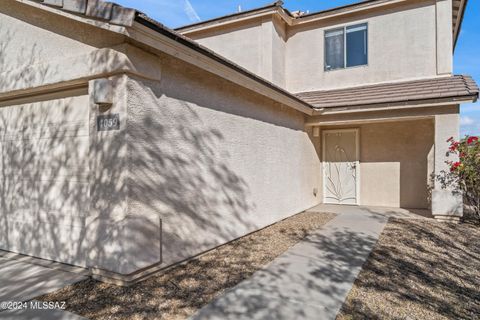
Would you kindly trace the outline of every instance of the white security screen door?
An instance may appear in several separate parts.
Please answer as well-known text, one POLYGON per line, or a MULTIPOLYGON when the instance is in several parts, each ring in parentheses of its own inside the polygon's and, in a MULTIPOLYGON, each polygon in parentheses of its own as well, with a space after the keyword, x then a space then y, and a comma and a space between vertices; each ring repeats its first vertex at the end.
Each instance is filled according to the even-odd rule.
POLYGON ((358 129, 346 129, 342 130, 327 130, 323 131, 323 165, 324 175, 323 179, 324 191, 324 202, 332 204, 358 204, 358 192, 359 178, 358 174, 359 166, 359 134, 358 129))

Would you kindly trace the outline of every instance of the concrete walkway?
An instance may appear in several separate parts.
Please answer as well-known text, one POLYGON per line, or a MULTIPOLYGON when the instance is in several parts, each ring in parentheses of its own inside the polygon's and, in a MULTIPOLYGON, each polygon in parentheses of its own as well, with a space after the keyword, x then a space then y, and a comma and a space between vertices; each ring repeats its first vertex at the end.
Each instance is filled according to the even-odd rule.
MULTIPOLYGON (((44 294, 55 291, 64 287, 82 280, 87 277, 87 272, 81 269, 65 266, 60 266, 60 264, 43 260, 12 254, 2 251, 0 253, 0 303, 12 301, 19 302, 27 301, 44 294)), ((54 320, 67 319, 83 319, 62 310, 30 310, 2 311, 0 308, 0 319, 50 319, 54 320)))
POLYGON ((257 272, 249 279, 241 283, 216 300, 202 309, 191 318, 196 320, 255 319, 316 319, 334 319, 346 298, 362 266, 370 254, 389 217, 415 217, 415 214, 406 210, 349 206, 321 205, 310 210, 314 212, 331 212, 339 214, 326 225, 284 253, 264 269, 257 272))

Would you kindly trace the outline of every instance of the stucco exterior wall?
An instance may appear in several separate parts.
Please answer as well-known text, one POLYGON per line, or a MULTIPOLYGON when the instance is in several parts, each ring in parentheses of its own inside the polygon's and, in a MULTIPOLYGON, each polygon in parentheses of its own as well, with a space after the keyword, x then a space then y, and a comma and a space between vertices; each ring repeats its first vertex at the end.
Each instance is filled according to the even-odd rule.
POLYGON ((289 28, 288 35, 286 64, 287 68, 287 90, 294 92, 334 89, 390 81, 430 77, 437 76, 436 19, 435 1, 421 1, 421 2, 396 9, 374 11, 366 14, 353 16, 349 18, 335 19, 289 28), (330 71, 324 71, 324 31, 358 23, 368 23, 368 65, 330 71))
MULTIPOLYGON (((131 237, 134 229, 141 227, 154 245, 155 238, 151 236, 142 219, 135 217, 126 217, 126 202, 118 191, 118 172, 126 172, 123 162, 119 162, 118 152, 115 159, 108 145, 116 151, 122 150, 119 145, 97 136, 95 123, 97 107, 92 105, 91 90, 86 80, 71 79, 64 75, 80 74, 83 78, 91 76, 88 72, 95 73, 101 78, 102 72, 115 64, 108 55, 111 51, 95 56, 95 49, 118 45, 124 41, 124 37, 74 20, 34 8, 18 1, 5 0, 0 7, 0 83, 3 94, 11 94, 10 88, 16 88, 16 95, 20 96, 34 87, 43 86, 23 99, 0 101, 1 138, 0 143, 2 152, 0 184, 0 249, 86 267, 97 267, 121 272, 144 262, 141 256, 133 262, 127 261, 126 255, 139 249, 123 242, 131 237), (14 84, 21 84, 19 91, 14 84)), ((116 79, 117 84, 114 97, 117 108, 124 108, 125 86, 116 79)), ((137 244, 141 244, 141 237, 135 234, 137 244)))
MULTIPOLYGON (((452 138, 457 142, 460 137, 460 108, 456 105, 456 111, 449 114, 435 115, 435 174, 443 176, 442 172, 449 172, 449 167, 446 160, 454 162, 458 160, 458 156, 452 154, 447 157, 449 146, 448 140, 452 138)), ((432 192, 432 213, 437 219, 458 221, 459 217, 463 216, 463 196, 454 191, 453 186, 444 187, 440 181, 436 180, 434 184, 434 189, 432 192)))
POLYGON ((255 20, 244 24, 238 25, 234 25, 227 29, 217 30, 210 32, 203 32, 188 36, 203 45, 209 48, 252 72, 260 75, 262 72, 263 55, 266 45, 262 43, 263 37, 262 20, 255 20))
POLYGON ((360 193, 360 205, 395 207, 423 209, 429 208, 428 189, 434 167, 434 123, 433 119, 364 124, 353 126, 333 126, 323 127, 324 129, 347 128, 359 128, 360 140, 360 193))
POLYGON ((0 161, 0 249, 85 266, 88 253, 84 249, 85 241, 85 221, 90 206, 89 189, 89 98, 86 89, 49 96, 35 97, 36 101, 44 99, 45 101, 7 105, 3 104, 0 110, 0 144, 2 155, 0 161))
POLYGON ((287 28, 284 22, 277 18, 275 18, 269 26, 273 29, 271 30, 272 40, 272 54, 271 65, 270 67, 272 71, 271 81, 281 87, 286 89, 286 65, 287 43, 286 45, 287 37, 287 28))
MULTIPOLYGON (((63 69, 41 70, 30 79, 21 79, 26 85, 50 83, 38 89, 54 92, 44 95, 29 92, 27 98, 0 102, 0 145, 3 155, 0 164, 0 249, 7 250, 105 271, 128 274, 159 262, 165 267, 302 211, 321 202, 321 167, 319 147, 311 129, 305 130, 305 115, 184 62, 152 50, 148 54, 140 49, 119 45, 125 38, 43 12, 39 13, 19 2, 7 0, 0 8, 0 73, 31 64, 34 71, 40 62, 76 56, 72 65, 88 69, 71 83, 69 79, 55 78, 59 83, 47 82, 63 69), (110 68, 120 56, 107 49, 104 59, 94 59, 82 65, 81 58, 96 49, 110 47, 120 50, 134 62, 131 67, 112 72, 110 68), (94 77, 109 79, 114 90, 110 108, 98 106, 94 100, 94 77), (96 117, 116 113, 121 121, 119 130, 99 132, 96 117)), ((361 145, 361 204, 422 208, 428 205, 425 195, 433 142, 433 121, 418 121, 360 125, 361 145)), ((280 85, 285 85, 285 31, 281 24, 263 21, 251 30, 239 29, 239 48, 230 53, 234 60, 246 57, 244 66, 280 85), (249 47, 246 38, 256 38, 251 33, 259 35, 258 46, 249 47), (244 50, 260 51, 260 59, 252 59, 244 50)), ((431 63, 428 59, 420 69, 430 73, 431 63)), ((413 23, 414 19, 398 18, 405 24, 413 23)), ((13 78, 0 78, 0 83, 13 82, 13 78)), ((419 24, 431 22, 428 17, 415 22, 419 24)), ((423 45, 430 52, 430 42, 423 45)), ((308 81, 315 83, 315 74, 308 81)), ((457 122, 449 120, 450 128, 457 122)), ((428 6, 417 10, 430 10, 428 6)))
POLYGON ((173 59, 162 56, 162 81, 154 82, 131 78, 128 83, 128 134, 130 171, 128 205, 130 211, 160 217, 162 224, 162 264, 168 265, 258 229, 313 206, 321 201, 312 194, 318 183, 320 162, 313 144, 304 129, 304 115, 272 102, 267 99, 239 88, 230 83, 173 59))
POLYGON ((85 54, 102 47, 112 46, 122 42, 124 37, 94 27, 46 12, 40 12, 28 5, 12 0, 2 0, 0 8, 0 73, 21 67, 28 66, 44 61, 60 60, 68 57, 85 54))
POLYGON ((266 79, 285 89, 285 83, 286 30, 284 24, 279 19, 264 18, 227 26, 223 28, 190 34, 187 36, 227 58, 250 71, 266 79))
POLYGON ((377 83, 435 77, 452 74, 452 0, 423 0, 407 2, 329 18, 306 22, 301 19, 289 26, 276 15, 214 26, 198 31, 193 30, 187 31, 186 35, 257 74, 292 92, 335 89, 377 83), (324 71, 324 34, 326 30, 361 23, 368 23, 368 65, 329 71, 324 71))

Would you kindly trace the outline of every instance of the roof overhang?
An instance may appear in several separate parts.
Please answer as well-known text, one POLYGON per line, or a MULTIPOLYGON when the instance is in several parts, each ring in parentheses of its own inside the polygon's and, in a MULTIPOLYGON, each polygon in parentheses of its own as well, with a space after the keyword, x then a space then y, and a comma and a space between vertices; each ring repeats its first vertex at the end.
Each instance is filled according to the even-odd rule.
POLYGON ((190 34, 214 28, 267 16, 276 15, 288 25, 291 26, 301 25, 313 22, 363 11, 370 10, 375 8, 393 5, 412 0, 367 0, 361 2, 334 8, 313 13, 296 16, 283 7, 283 1, 278 1, 272 4, 262 7, 246 11, 220 17, 176 28, 175 30, 184 34, 190 34))
POLYGON ((452 0, 452 6, 453 4, 452 13, 452 26, 453 30, 454 48, 455 49, 460 33, 462 25, 468 2, 468 0, 452 0))
POLYGON ((353 125, 367 123, 398 121, 404 121, 424 119, 433 119, 436 115, 447 114, 458 114, 459 110, 458 105, 447 104, 447 105, 423 106, 383 110, 376 110, 365 112, 351 113, 333 114, 315 115, 307 119, 305 125, 308 127, 322 126, 339 125, 353 125))
POLYGON ((474 102, 478 99, 479 93, 479 89, 476 83, 470 76, 462 75, 457 75, 453 76, 446 76, 424 79, 419 79, 408 81, 400 81, 388 83, 384 83, 330 90, 303 92, 296 95, 311 104, 316 108, 314 114, 335 114, 376 111, 379 110, 395 110, 393 109, 459 104, 463 103, 474 102))
MULTIPOLYGON (((327 108, 315 104, 300 95, 295 95, 283 89, 230 61, 185 36, 166 27, 160 23, 135 10, 111 4, 108 16, 110 20, 105 18, 105 12, 96 7, 88 9, 87 0, 77 0, 84 3, 86 8, 83 12, 71 12, 61 7, 50 6, 31 0, 15 0, 26 4, 91 25, 124 35, 132 44, 141 44, 141 47, 161 51, 176 57, 243 87, 269 98, 281 104, 297 110, 307 115, 333 113, 364 112, 369 109, 381 110, 380 108, 390 109, 397 108, 408 108, 413 106, 450 104, 474 101, 478 98, 478 89, 472 79, 466 84, 476 88, 476 94, 465 96, 442 97, 437 99, 398 101, 393 102, 347 106, 335 106, 327 108)), ((329 10, 327 14, 342 14, 343 11, 362 10, 367 7, 387 3, 396 3, 410 0, 369 0, 362 3, 329 10)), ((290 20, 291 14, 287 11, 278 2, 268 9, 281 10, 290 20)), ((321 12, 301 17, 305 19, 314 17, 321 18, 321 12)), ((73 0, 64 0, 62 4, 73 3, 73 0)), ((466 1, 462 0, 463 5, 466 5, 466 1)))
MULTIPOLYGON (((278 103, 294 109, 308 115, 313 114, 313 106, 287 91, 264 79, 192 40, 166 27, 162 24, 135 10, 107 2, 103 2, 80 0, 65 0, 58 6, 56 1, 15 0, 15 1, 58 15, 110 31, 124 35, 131 43, 140 44, 145 47, 164 52, 216 75, 252 91, 267 97, 278 103)), ((16 90, 6 93, 4 89, 0 94, 6 99, 8 95, 13 95, 18 98, 16 90)), ((22 92, 35 91, 35 88, 22 88, 22 92)), ((55 87, 55 83, 50 83, 49 87, 55 87)), ((40 88, 45 86, 38 84, 40 88)))
MULTIPOLYGON (((355 13, 362 12, 384 7, 388 7, 413 1, 411 0, 367 0, 347 5, 304 15, 296 16, 283 7, 283 1, 278 1, 266 6, 246 11, 220 17, 176 28, 175 30, 185 35, 191 35, 203 31, 233 24, 237 24, 243 21, 247 21, 263 17, 275 15, 284 21, 287 25, 292 26, 302 25, 327 19, 338 18, 355 13)), ((468 0, 452 0, 452 26, 454 45, 457 42, 468 0)))
POLYGON ((334 115, 358 113, 371 112, 376 111, 399 110, 432 107, 437 107, 462 104, 465 103, 475 102, 477 98, 471 97, 456 97, 454 98, 430 99, 392 103, 383 103, 367 105, 361 105, 349 107, 315 108, 313 115, 334 115))
POLYGON ((143 14, 139 14, 135 19, 136 23, 130 33, 131 37, 153 48, 158 49, 174 56, 180 59, 237 84, 299 111, 309 115, 313 114, 313 106, 297 97, 293 94, 260 77, 235 63, 217 54, 213 51, 188 38, 165 27, 165 26, 143 14))

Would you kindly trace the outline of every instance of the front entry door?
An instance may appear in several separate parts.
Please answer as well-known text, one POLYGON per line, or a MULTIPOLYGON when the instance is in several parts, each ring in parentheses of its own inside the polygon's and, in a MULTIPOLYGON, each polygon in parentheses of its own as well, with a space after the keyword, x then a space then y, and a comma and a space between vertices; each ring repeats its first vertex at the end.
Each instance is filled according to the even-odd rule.
POLYGON ((359 133, 358 129, 345 129, 341 130, 327 130, 323 131, 323 167, 324 173, 323 177, 324 193, 324 203, 337 204, 358 204, 358 192, 359 178, 358 174, 359 166, 359 133))

